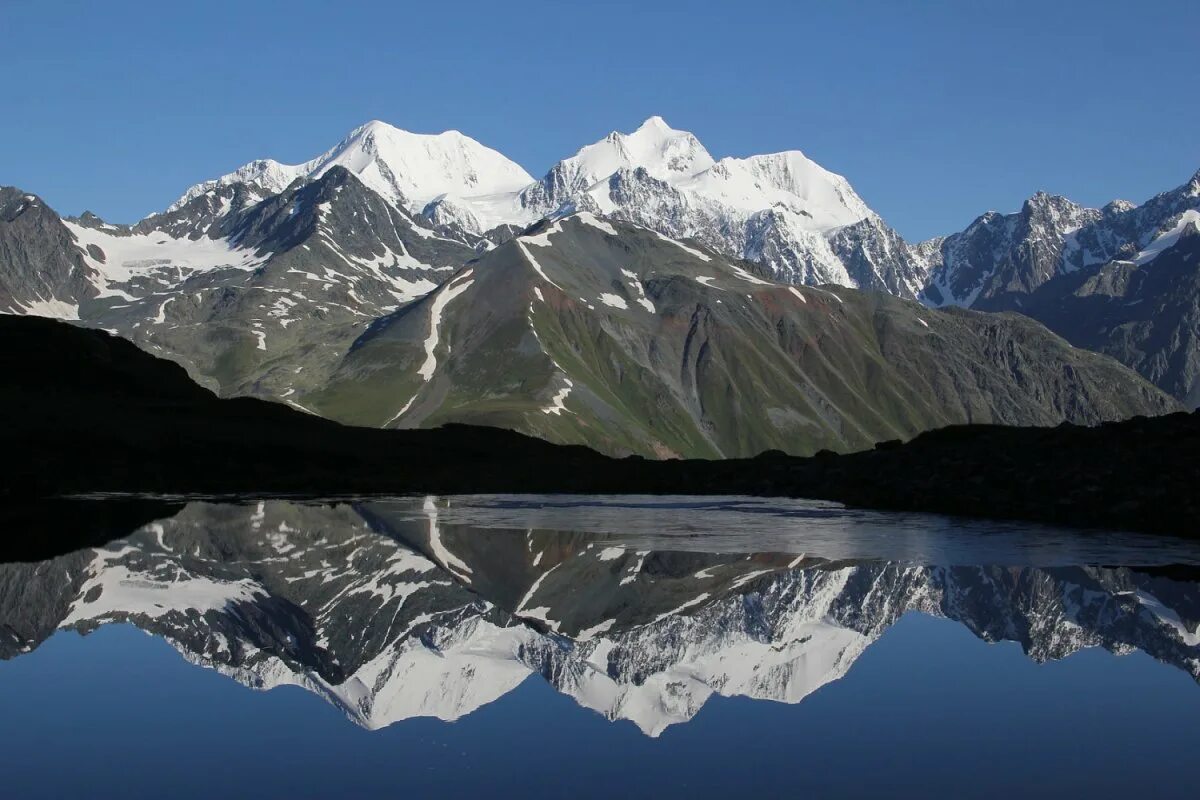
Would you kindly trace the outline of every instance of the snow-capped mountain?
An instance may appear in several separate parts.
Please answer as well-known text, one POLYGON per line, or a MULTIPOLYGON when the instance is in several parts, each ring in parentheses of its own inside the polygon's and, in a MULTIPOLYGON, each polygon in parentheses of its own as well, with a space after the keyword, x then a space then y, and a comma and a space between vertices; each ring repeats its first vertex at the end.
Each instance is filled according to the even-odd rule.
POLYGON ((1007 215, 991 212, 982 215, 963 231, 938 241, 936 254, 931 254, 932 268, 929 283, 921 298, 934 306, 951 305, 970 307, 1005 291, 1030 291, 1062 271, 1079 268, 1078 260, 1085 256, 1076 250, 1068 254, 1068 238, 1085 226, 1102 218, 1104 212, 1083 207, 1063 197, 1038 193, 1026 201, 1019 213, 1007 215))
MULTIPOLYGON (((188 189, 165 213, 151 216, 130 230, 194 239, 231 214, 239 213, 301 180, 312 180, 339 166, 410 217, 414 225, 477 248, 489 248, 543 217, 580 210, 637 223, 677 239, 695 239, 723 255, 758 263, 765 274, 796 285, 830 283, 920 298, 934 306, 1013 307, 1003 296, 1030 292, 1052 277, 1124 259, 1150 259, 1185 212, 1197 211, 1196 179, 1141 206, 1118 200, 1101 209, 1086 209, 1060 197, 1038 193, 1016 214, 987 213, 962 232, 915 245, 906 242, 866 205, 844 178, 824 169, 797 151, 715 160, 693 134, 671 128, 661 117, 652 117, 631 133, 614 132, 557 163, 539 181, 501 154, 456 131, 433 135, 410 133, 376 120, 359 127, 328 151, 298 166, 262 159, 188 189)), ((57 307, 52 284, 17 299, 23 307, 57 307)), ((167 263, 178 253, 146 253, 167 263)), ((206 253, 179 259, 209 261, 215 256, 206 253)))
POLYGON ((379 121, 371 121, 356 129, 329 151, 303 164, 287 165, 268 159, 254 161, 229 174, 192 186, 167 211, 175 211, 197 198, 227 186, 244 185, 266 196, 279 193, 298 179, 316 179, 334 167, 343 167, 391 203, 413 213, 419 213, 431 202, 446 196, 463 198, 470 202, 486 202, 477 198, 516 193, 533 181, 521 166, 455 130, 434 135, 410 133, 379 121))
POLYGON ((945 567, 881 562, 833 563, 788 554, 696 551, 635 549, 619 536, 581 536, 578 532, 492 528, 446 523, 441 516, 450 500, 431 498, 325 507, 276 501, 244 506, 190 502, 178 515, 147 525, 121 541, 38 564, 0 564, 0 658, 21 657, 61 628, 89 632, 108 623, 130 623, 167 640, 188 659, 262 691, 286 684, 301 687, 340 708, 355 723, 374 730, 419 715, 455 720, 506 694, 532 675, 610 720, 629 720, 651 737, 690 719, 716 694, 795 704, 847 673, 860 655, 906 612, 916 611, 958 621, 986 641, 1015 640, 1036 661, 1062 658, 1088 646, 1124 654, 1137 649, 1200 680, 1200 616, 1194 584, 1123 568, 945 567))
POLYGON ((537 182, 515 163, 455 131, 433 136, 408 133, 381 122, 372 122, 354 131, 334 149, 302 165, 290 166, 270 160, 256 160, 225 176, 191 187, 169 211, 224 187, 245 186, 252 197, 277 193, 299 178, 315 178, 336 164, 345 167, 372 189, 412 214, 422 214, 440 233, 473 244, 496 240, 494 229, 523 228, 541 218, 570 210, 586 210, 640 224, 676 238, 695 238, 726 256, 754 261, 781 280, 806 284, 834 283, 845 286, 880 289, 911 298, 921 287, 920 261, 903 256, 862 260, 861 253, 896 251, 895 235, 866 205, 844 178, 824 169, 798 151, 715 160, 692 133, 673 129, 660 117, 651 117, 632 133, 614 132, 557 163, 537 182), (837 233, 855 225, 857 229, 838 238, 837 233))
POLYGON ((913 296, 921 278, 883 261, 869 269, 852 258, 848 248, 834 243, 839 231, 866 223, 856 238, 876 239, 886 236, 886 228, 843 178, 824 169, 798 151, 715 161, 693 134, 672 129, 660 117, 653 117, 631 134, 614 133, 554 166, 539 183, 522 193, 522 206, 544 215, 563 210, 581 210, 636 223, 672 237, 699 241, 728 257, 745 259, 762 265, 765 273, 785 282, 804 284, 832 283, 851 287, 891 289, 903 296, 913 296))
POLYGON ((955 305, 991 311, 1016 311, 1033 317, 1078 346, 1110 354, 1192 407, 1200 403, 1200 293, 1193 264, 1195 245, 1189 236, 1200 223, 1200 171, 1186 183, 1138 205, 1117 199, 1100 209, 1085 208, 1062 197, 1037 193, 1015 214, 986 213, 962 232, 925 244, 931 277, 920 298, 933 306, 955 305))
POLYGON ((1200 221, 1200 171, 1184 185, 1158 195, 1141 205, 1117 199, 1098 210, 1081 206, 1064 197, 1038 192, 1015 214, 985 213, 962 232, 929 243, 930 280, 922 298, 931 305, 955 305, 980 308, 1008 307, 1016 296, 1028 294, 1055 278, 1083 271, 1094 271, 1114 261, 1145 265, 1174 243, 1188 222, 1200 221))
POLYGON ((588 190, 620 170, 645 169, 653 178, 673 182, 684 181, 707 170, 715 164, 713 158, 693 134, 672 129, 660 116, 647 119, 634 133, 626 134, 614 131, 598 142, 583 147, 575 155, 557 163, 540 182, 540 191, 532 186, 526 191, 527 196, 539 195, 543 206, 555 207, 588 190))
POLYGON ((191 189, 170 209, 131 226, 111 224, 89 214, 64 221, 34 195, 15 189, 0 190, 0 311, 58 316, 116 332, 185 365, 195 379, 224 395, 255 394, 360 425, 430 425, 453 420, 496 424, 620 454, 748 455, 764 448, 845 450, 959 421, 1052 424, 1172 410, 1174 404, 1099 362, 1060 375, 1049 367, 1089 358, 1050 344, 1036 327, 892 304, 840 289, 791 289, 788 284, 839 283, 944 305, 1023 310, 1080 345, 1110 353, 1181 399, 1194 403, 1200 354, 1187 285, 1172 288, 1172 314, 1133 319, 1156 302, 1145 287, 1108 304, 1104 341, 1080 334, 1041 296, 1125 260, 1139 270, 1183 240, 1190 214, 1197 214, 1197 179, 1140 207, 1118 203, 1094 211, 1048 195, 1035 195, 1018 215, 987 214, 961 234, 911 246, 868 208, 845 181, 796 152, 715 160, 695 136, 654 117, 630 134, 613 133, 555 165, 537 182, 513 162, 458 133, 417 136, 378 122, 363 125, 332 150, 299 166, 260 161, 191 189), (1035 366, 1036 386, 1014 387, 1013 361, 1035 366), (999 328, 1014 348, 1002 353, 987 344, 999 328))

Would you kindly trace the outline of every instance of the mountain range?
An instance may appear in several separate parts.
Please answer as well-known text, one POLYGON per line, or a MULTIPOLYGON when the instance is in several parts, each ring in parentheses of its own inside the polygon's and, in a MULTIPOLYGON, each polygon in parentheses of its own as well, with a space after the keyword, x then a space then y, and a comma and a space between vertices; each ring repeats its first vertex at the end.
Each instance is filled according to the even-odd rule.
POLYGON ((506 157, 457 132, 421 136, 375 121, 358 128, 332 149, 300 166, 261 160, 187 190, 172 206, 133 225, 115 225, 90 214, 63 219, 35 195, 13 188, 0 190, 0 310, 65 318, 114 332, 185 366, 195 380, 223 395, 252 395, 356 425, 407 427, 463 422, 497 426, 619 455, 729 457, 776 448, 799 454, 854 450, 942 425, 969 422, 1039 425, 1091 423, 1194 406, 1200 355, 1194 251, 1199 179, 1139 206, 1116 202, 1096 211, 1038 194, 1016 215, 986 214, 958 235, 909 245, 864 203, 847 182, 797 152, 715 160, 695 137, 653 117, 629 135, 615 132, 555 165, 538 181, 506 157))
POLYGON ((1200 171, 1184 185, 1158 195, 1140 206, 1117 200, 1100 209, 1084 208, 1062 197, 1040 193, 1029 199, 1017 214, 984 214, 962 232, 941 240, 922 299, 934 306, 959 305, 987 311, 1016 311, 1038 320, 1075 345, 1104 353, 1133 368, 1192 408, 1200 407, 1200 283, 1200 171))
POLYGON ((428 497, 403 500, 326 505, 271 501, 242 505, 194 502, 109 544, 32 563, 0 563, 0 658, 20 658, 60 629, 88 633, 106 624, 129 623, 170 643, 187 659, 261 691, 291 684, 330 702, 356 724, 374 730, 414 716, 460 719, 537 675, 580 705, 612 720, 628 720, 650 737, 689 720, 716 694, 796 704, 843 675, 902 615, 914 611, 957 621, 986 642, 1014 641, 1036 662, 1060 659, 1090 646, 1125 655, 1138 649, 1200 681, 1200 612, 1194 579, 1152 568, 1068 566, 946 566, 878 561, 830 561, 788 553, 704 551, 711 543, 681 537, 674 549, 639 549, 633 540, 543 528, 483 528, 448 519, 454 500, 428 497))

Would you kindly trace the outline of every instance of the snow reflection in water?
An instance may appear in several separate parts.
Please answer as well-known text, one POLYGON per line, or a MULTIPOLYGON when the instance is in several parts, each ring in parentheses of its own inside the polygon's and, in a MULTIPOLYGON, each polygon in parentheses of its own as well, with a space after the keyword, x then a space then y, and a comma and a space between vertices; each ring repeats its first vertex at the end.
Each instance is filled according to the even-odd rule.
POLYGON ((380 728, 417 715, 455 720, 509 692, 532 673, 607 719, 628 719, 651 737, 694 716, 714 693, 794 703, 844 675, 870 644, 910 610, 956 620, 987 641, 1014 639, 1035 660, 1057 659, 1086 647, 1141 651, 1200 677, 1200 604, 1193 584, 1149 564, 1195 564, 1196 546, 1157 538, 1076 533, 921 516, 852 512, 824 502, 724 499, 482 496, 312 502, 189 503, 181 512, 103 547, 44 562, 0 566, 5 598, 35 589, 41 603, 10 603, 3 609, 7 656, 29 651, 57 629, 89 630, 110 622, 127 622, 169 640, 188 660, 217 670, 254 689, 296 684, 326 699, 363 727, 380 728))

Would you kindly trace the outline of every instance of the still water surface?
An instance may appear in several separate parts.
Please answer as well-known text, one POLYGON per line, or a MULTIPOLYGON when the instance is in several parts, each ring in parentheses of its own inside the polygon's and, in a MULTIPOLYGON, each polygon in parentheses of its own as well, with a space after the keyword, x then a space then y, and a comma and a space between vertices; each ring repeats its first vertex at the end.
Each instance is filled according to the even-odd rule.
POLYGON ((728 796, 756 792, 801 796, 1196 796, 1193 763, 1200 735, 1200 547, 1181 541, 850 511, 825 503, 739 499, 474 496, 313 501, 194 501, 105 545, 35 562, 0 564, 0 766, 5 797, 728 796))

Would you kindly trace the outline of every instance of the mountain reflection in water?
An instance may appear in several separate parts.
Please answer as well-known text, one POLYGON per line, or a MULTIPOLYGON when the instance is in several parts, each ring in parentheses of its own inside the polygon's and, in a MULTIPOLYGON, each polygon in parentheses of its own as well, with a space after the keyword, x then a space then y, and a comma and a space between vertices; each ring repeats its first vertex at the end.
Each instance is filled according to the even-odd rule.
POLYGON ((885 631, 910 610, 955 621, 986 641, 1013 640, 1035 661, 1059 659, 1091 646, 1121 654, 1139 650, 1200 680, 1200 591, 1184 544, 1160 542, 1159 557, 1175 567, 1155 567, 1148 539, 1110 540, 1049 534, 1033 548, 1014 532, 971 530, 989 561, 970 565, 963 532, 945 520, 916 539, 903 527, 887 542, 882 515, 855 521, 817 504, 774 509, 762 501, 622 504, 618 502, 429 497, 328 503, 271 500, 244 504, 197 501, 104 547, 76 552, 42 562, 0 564, 0 658, 11 659, 33 650, 59 629, 88 633, 107 623, 129 623, 170 643, 187 659, 258 690, 293 684, 320 696, 362 727, 377 729, 420 715, 453 721, 501 697, 535 674, 580 705, 613 720, 629 720, 650 737, 691 719, 714 693, 794 704, 843 675, 885 631), (1082 549, 1090 555, 1143 561, 1126 567, 1062 562, 1082 549), (875 553, 852 533, 877 524, 875 553), (953 555, 953 564, 922 563, 930 555, 953 555), (584 530, 552 529, 576 519, 584 530), (807 514, 806 524, 789 528, 787 520, 807 514), (768 552, 751 546, 760 540, 777 546, 768 552))

